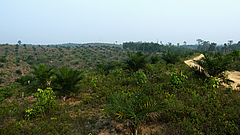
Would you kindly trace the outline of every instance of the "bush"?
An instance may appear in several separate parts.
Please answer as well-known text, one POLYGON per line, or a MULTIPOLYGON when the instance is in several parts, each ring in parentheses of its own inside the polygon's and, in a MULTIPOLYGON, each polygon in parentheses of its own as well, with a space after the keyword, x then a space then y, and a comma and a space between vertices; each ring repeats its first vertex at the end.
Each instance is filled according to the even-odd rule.
POLYGON ((3 78, 0 78, 0 84, 3 83, 3 78))
POLYGON ((25 86, 25 88, 23 89, 23 93, 24 91, 26 95, 31 95, 31 94, 36 92, 36 90, 39 86, 37 83, 35 78, 30 75, 25 75, 27 76, 21 76, 21 78, 15 79, 15 82, 17 82, 21 84, 21 86, 25 86))
POLYGON ((34 96, 36 99, 36 104, 33 104, 31 108, 26 110, 26 115, 25 115, 27 119, 31 119, 39 117, 42 117, 50 114, 50 112, 54 112, 57 106, 56 105, 55 96, 56 98, 55 94, 51 88, 48 88, 44 90, 40 89, 36 90, 38 91, 34 96))
POLYGON ((2 72, 0 73, 1 77, 2 75, 6 75, 8 73, 4 72, 2 72))
POLYGON ((109 73, 109 71, 113 70, 120 65, 118 64, 120 63, 112 61, 107 63, 103 60, 101 64, 96 64, 96 67, 97 71, 101 73, 102 74, 108 75, 109 73))
POLYGON ((71 62, 72 65, 79 65, 79 61, 74 61, 76 62, 71 62))
POLYGON ((144 72, 142 71, 138 71, 133 73, 133 78, 137 79, 136 80, 136 85, 141 86, 147 82, 147 78, 144 72))
POLYGON ((188 77, 181 72, 183 71, 179 71, 175 70, 175 72, 170 73, 171 79, 171 86, 174 88, 180 88, 185 82, 188 77))
POLYGON ((4 63, 7 62, 6 56, 5 55, 0 57, 0 62, 4 63))
POLYGON ((151 56, 150 59, 150 63, 152 64, 156 64, 158 62, 160 58, 157 56, 151 56))
POLYGON ((16 91, 18 91, 19 84, 14 84, 16 85, 5 86, 7 87, 0 88, 0 101, 6 99, 6 98, 10 98, 16 91))
POLYGON ((19 75, 22 75, 22 71, 20 70, 16 70, 15 73, 19 75))

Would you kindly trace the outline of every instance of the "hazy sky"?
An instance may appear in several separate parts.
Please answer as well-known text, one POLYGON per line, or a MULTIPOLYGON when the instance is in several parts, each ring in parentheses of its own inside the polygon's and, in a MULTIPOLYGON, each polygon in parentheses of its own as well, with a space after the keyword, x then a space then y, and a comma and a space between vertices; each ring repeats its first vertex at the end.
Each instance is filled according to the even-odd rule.
POLYGON ((197 43, 195 39, 199 38, 220 44, 227 42, 230 38, 235 42, 240 41, 240 0, 0 0, 0 43, 8 43, 16 44, 19 39, 23 44, 38 44, 69 43, 104 42, 113 43, 117 40, 120 43, 128 41, 163 41, 164 44, 169 42, 182 44, 184 40, 188 43, 197 43))

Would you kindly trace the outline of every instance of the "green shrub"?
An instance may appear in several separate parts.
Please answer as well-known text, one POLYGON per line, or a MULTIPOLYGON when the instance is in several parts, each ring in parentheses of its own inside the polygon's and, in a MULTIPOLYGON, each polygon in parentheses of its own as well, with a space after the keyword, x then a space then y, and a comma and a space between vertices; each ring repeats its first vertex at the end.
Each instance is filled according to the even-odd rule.
POLYGON ((0 62, 5 63, 7 62, 6 56, 7 57, 6 55, 0 57, 0 62))
POLYGON ((75 61, 70 63, 73 65, 79 65, 79 61, 75 61))
POLYGON ((17 90, 18 92, 19 85, 20 84, 16 84, 8 86, 1 88, 0 89, 0 100, 5 100, 3 99, 10 98, 17 90))
POLYGON ((0 84, 4 82, 2 77, 1 79, 0 77, 0 84))
POLYGON ((102 74, 108 75, 110 71, 115 69, 118 65, 118 63, 113 61, 106 63, 104 59, 101 64, 96 64, 96 67, 97 71, 101 73, 102 74))
POLYGON ((144 72, 142 71, 136 71, 138 72, 134 72, 132 77, 136 79, 136 85, 141 86, 147 82, 147 78, 144 72))
POLYGON ((6 75, 8 73, 4 72, 1 72, 0 75, 6 75))
POLYGON ((179 71, 175 70, 175 71, 170 73, 171 79, 171 86, 175 88, 180 88, 184 83, 188 77, 181 72, 183 71, 179 71))
POLYGON ((15 73, 19 75, 22 75, 22 71, 20 70, 16 70, 15 73))
POLYGON ((44 90, 40 89, 36 90, 38 91, 34 96, 36 99, 36 103, 32 105, 32 107, 26 110, 26 117, 27 119, 31 119, 39 117, 42 117, 50 114, 51 111, 54 112, 57 106, 56 105, 55 96, 56 98, 55 94, 51 88, 48 88, 44 90))
POLYGON ((150 62, 151 64, 155 64, 161 59, 157 56, 153 56, 153 54, 150 58, 150 62))

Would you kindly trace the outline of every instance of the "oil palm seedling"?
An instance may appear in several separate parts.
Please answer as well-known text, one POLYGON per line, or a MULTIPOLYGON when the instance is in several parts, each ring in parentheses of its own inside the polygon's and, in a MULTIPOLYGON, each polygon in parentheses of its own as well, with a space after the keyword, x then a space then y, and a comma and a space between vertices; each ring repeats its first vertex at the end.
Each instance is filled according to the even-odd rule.
POLYGON ((77 88, 76 85, 77 85, 79 81, 83 79, 82 71, 75 70, 70 68, 68 68, 64 67, 66 68, 61 68, 57 70, 54 74, 54 76, 53 83, 57 85, 57 89, 60 93, 60 95, 64 95, 65 96, 70 94, 71 93, 75 93, 77 92, 77 88))
POLYGON ((226 71, 231 69, 231 67, 230 66, 233 60, 233 58, 229 56, 226 56, 218 55, 215 57, 211 57, 207 54, 204 54, 205 58, 204 56, 201 60, 198 60, 196 61, 198 65, 199 64, 210 76, 217 77, 222 77, 225 70, 226 71))
POLYGON ((35 77, 39 86, 39 88, 44 89, 49 85, 50 85, 51 79, 51 78, 53 74, 52 69, 53 71, 53 67, 49 68, 44 65, 45 64, 41 64, 37 67, 33 67, 33 71, 31 72, 35 77))
POLYGON ((180 61, 180 59, 179 54, 176 53, 172 54, 169 50, 168 53, 163 55, 162 58, 165 62, 166 60, 166 64, 170 64, 168 63, 174 64, 180 61))
POLYGON ((105 107, 105 112, 110 115, 113 116, 117 116, 118 118, 126 120, 128 122, 128 126, 131 134, 133 135, 137 135, 138 133, 138 129, 141 124, 144 120, 150 116, 152 117, 156 117, 158 113, 156 113, 161 111, 161 109, 165 107, 165 103, 164 102, 158 103, 152 99, 148 97, 144 93, 140 92, 137 92, 133 94, 125 93, 114 93, 108 98, 108 102, 105 107))
POLYGON ((129 52, 128 53, 128 58, 125 62, 126 66, 126 70, 127 69, 134 72, 138 71, 140 69, 144 69, 146 68, 146 64, 148 63, 147 57, 148 59, 149 55, 145 55, 140 51, 134 54, 129 52))

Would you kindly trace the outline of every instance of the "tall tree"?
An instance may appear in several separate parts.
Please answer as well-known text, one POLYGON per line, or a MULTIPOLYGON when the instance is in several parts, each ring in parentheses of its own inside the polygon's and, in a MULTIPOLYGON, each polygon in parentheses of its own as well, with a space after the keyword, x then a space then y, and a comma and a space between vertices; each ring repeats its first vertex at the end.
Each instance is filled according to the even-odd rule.
POLYGON ((22 41, 21 43, 21 40, 18 40, 18 44, 21 45, 22 41))
POLYGON ((208 51, 216 51, 216 45, 218 44, 214 43, 211 43, 208 49, 208 51))
POLYGON ((203 41, 202 39, 198 39, 196 40, 198 43, 199 46, 203 41))
POLYGON ((182 42, 185 44, 183 45, 187 45, 187 42, 186 41, 182 42))
POLYGON ((203 50, 206 51, 207 51, 210 45, 210 42, 208 41, 203 41, 203 50))
POLYGON ((229 41, 228 50, 227 48, 229 54, 230 53, 232 52, 232 46, 233 40, 229 40, 228 43, 229 41))

